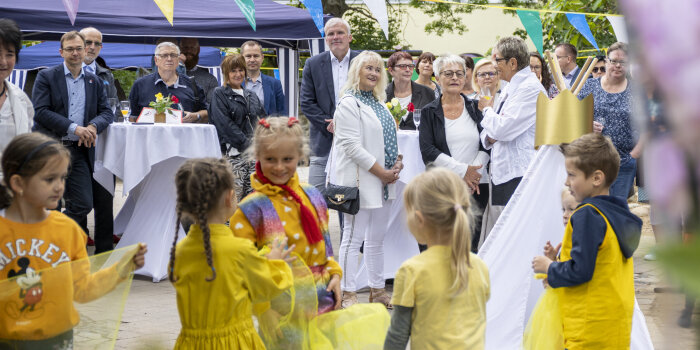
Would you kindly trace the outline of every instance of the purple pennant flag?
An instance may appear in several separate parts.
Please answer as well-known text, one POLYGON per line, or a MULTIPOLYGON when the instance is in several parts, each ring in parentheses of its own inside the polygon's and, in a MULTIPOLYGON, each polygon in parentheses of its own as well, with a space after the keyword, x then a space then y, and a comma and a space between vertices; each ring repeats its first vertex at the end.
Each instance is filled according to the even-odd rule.
POLYGON ((62 0, 63 3, 70 20, 72 25, 74 25, 74 24, 78 10, 79 2, 81 0, 62 0))

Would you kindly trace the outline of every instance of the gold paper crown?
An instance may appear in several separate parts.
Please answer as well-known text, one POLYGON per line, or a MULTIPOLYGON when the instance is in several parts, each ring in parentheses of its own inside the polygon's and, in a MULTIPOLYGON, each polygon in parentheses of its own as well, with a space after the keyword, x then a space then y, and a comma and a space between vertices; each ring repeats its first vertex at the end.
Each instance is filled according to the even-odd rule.
POLYGON ((556 86, 560 92, 552 101, 543 93, 539 94, 536 106, 536 124, 535 149, 542 145, 558 145, 562 143, 569 143, 583 135, 592 132, 593 116, 593 96, 590 95, 580 101, 577 96, 598 60, 589 57, 580 72, 577 78, 573 83, 570 91, 567 87, 557 61, 553 57, 550 51, 546 51, 545 56, 551 70, 556 86))
POLYGON ((543 92, 538 97, 536 107, 536 120, 535 149, 542 145, 557 145, 563 143, 569 143, 583 135, 592 132, 593 114, 593 96, 590 95, 580 101, 569 89, 565 89, 551 101, 543 92))

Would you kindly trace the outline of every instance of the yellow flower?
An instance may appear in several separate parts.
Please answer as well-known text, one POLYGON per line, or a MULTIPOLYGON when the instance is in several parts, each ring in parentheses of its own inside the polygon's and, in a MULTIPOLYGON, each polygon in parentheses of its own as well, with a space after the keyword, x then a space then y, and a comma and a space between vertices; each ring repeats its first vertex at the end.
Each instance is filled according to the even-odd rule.
POLYGON ((155 96, 157 99, 159 101, 163 99, 163 97, 162 93, 157 93, 155 96))
POLYGON ((387 102, 386 105, 388 109, 392 109, 393 106, 392 106, 391 102, 387 102))
POLYGON ((391 101, 392 105, 399 105, 399 101, 398 98, 394 97, 391 101))

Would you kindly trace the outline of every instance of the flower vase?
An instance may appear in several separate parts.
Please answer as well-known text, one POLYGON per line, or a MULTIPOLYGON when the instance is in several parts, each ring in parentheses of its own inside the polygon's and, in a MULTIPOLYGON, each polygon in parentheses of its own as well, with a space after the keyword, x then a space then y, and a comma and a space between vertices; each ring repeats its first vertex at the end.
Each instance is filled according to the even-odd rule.
POLYGON ((157 123, 165 123, 166 121, 166 116, 164 112, 159 112, 161 113, 156 113, 154 118, 154 122, 157 123))

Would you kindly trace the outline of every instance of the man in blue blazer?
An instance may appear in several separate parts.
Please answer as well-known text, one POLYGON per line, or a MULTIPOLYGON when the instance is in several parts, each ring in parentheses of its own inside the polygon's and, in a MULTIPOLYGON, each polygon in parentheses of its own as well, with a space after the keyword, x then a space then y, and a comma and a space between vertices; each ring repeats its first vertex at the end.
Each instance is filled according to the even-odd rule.
POLYGON ((332 121, 340 91, 347 80, 347 75, 351 60, 358 55, 359 51, 350 50, 350 43, 352 39, 349 23, 340 18, 332 18, 326 23, 324 28, 326 44, 330 50, 309 58, 304 65, 300 99, 301 109, 310 123, 310 144, 312 152, 310 159, 309 177, 308 182, 320 189, 324 189, 326 176, 325 169, 333 137, 332 121))
POLYGON ((95 74, 84 71, 82 67, 85 54, 85 36, 75 30, 62 35, 60 53, 65 63, 40 71, 33 87, 32 100, 35 110, 33 130, 46 134, 61 141, 71 152, 71 163, 64 194, 65 206, 64 213, 75 220, 87 234, 87 215, 93 208, 92 178, 95 155, 95 143, 97 136, 113 122, 114 115, 108 105, 106 94, 102 81, 95 74))
POLYGON ((286 105, 285 95, 280 81, 270 76, 261 73, 260 69, 264 59, 261 45, 256 41, 251 40, 242 44, 241 51, 246 63, 246 77, 243 84, 244 88, 255 93, 259 99, 263 104, 265 111, 268 116, 288 116, 288 111, 286 105))

